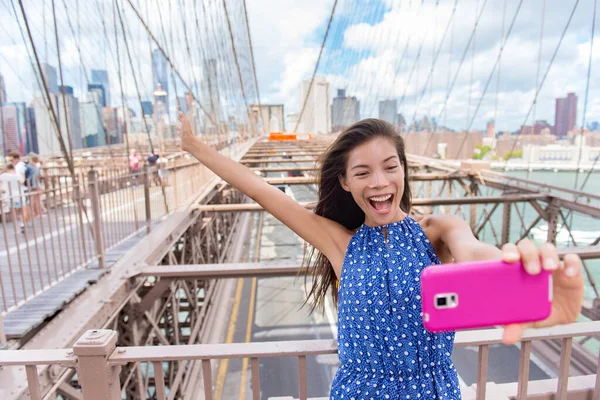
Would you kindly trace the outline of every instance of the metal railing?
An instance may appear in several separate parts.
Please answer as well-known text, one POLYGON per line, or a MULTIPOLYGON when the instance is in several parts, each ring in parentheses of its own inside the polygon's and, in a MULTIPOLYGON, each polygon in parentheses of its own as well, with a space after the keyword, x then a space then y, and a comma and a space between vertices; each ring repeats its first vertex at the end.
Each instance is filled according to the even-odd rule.
MULTIPOLYGON (((83 400, 121 400, 120 367, 129 363, 140 363, 146 366, 139 371, 145 371, 145 379, 152 379, 155 383, 157 400, 166 400, 163 370, 163 362, 197 362, 201 363, 204 398, 208 400, 213 398, 212 378, 213 360, 250 358, 252 399, 260 399, 260 368, 259 359, 267 357, 296 357, 298 362, 299 399, 307 399, 307 357, 337 353, 336 340, 321 340, 248 343, 160 346, 117 347, 117 332, 110 330, 89 330, 74 345, 72 349, 49 350, 14 350, 0 352, 0 365, 9 368, 25 366, 30 400, 41 400, 43 395, 38 382, 38 366, 58 365, 77 370, 77 387, 81 387, 83 400)), ((569 369, 573 339, 579 336, 600 336, 600 321, 573 324, 544 329, 527 331, 521 340, 519 365, 513 366, 519 369, 518 382, 500 385, 487 382, 488 358, 490 346, 501 344, 502 331, 498 329, 476 330, 457 333, 455 343, 459 347, 478 347, 477 384, 462 389, 464 399, 508 398, 529 399, 567 399, 576 394, 581 398, 598 399, 600 395, 600 359, 596 375, 569 377, 569 369), (558 339, 562 342, 558 379, 529 382, 529 370, 532 341, 558 339)), ((0 389, 1 397, 9 396, 0 389)))
MULTIPOLYGON (((1 295, 0 314, 5 314, 22 305, 81 269, 107 267, 106 254, 132 236, 150 231, 153 224, 183 205, 187 204, 199 195, 198 190, 215 175, 191 157, 179 157, 160 167, 151 167, 132 173, 124 173, 106 168, 101 175, 93 168, 72 178, 65 176, 46 176, 37 188, 28 190, 22 185, 0 184, 0 291, 1 295)), ((251 143, 247 141, 235 144, 220 151, 239 160, 251 143)))

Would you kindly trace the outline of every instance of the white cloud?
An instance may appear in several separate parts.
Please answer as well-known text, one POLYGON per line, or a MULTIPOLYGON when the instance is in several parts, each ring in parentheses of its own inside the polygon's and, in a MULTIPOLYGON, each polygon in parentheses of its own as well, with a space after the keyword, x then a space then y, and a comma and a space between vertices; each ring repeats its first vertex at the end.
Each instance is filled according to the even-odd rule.
MULTIPOLYGON (((456 0, 429 2, 388 0, 344 0, 339 2, 319 73, 328 77, 333 97, 339 87, 361 100, 363 117, 377 116, 377 101, 388 98, 398 98, 406 118, 438 115, 446 96, 448 77, 453 78, 473 28, 476 6, 484 1, 459 0, 454 23, 442 47, 429 86, 424 87, 434 56, 456 0), (342 40, 333 48, 334 37, 342 40), (408 51, 400 63, 405 47, 408 51)), ((286 112, 298 111, 300 82, 312 74, 333 0, 246 0, 262 103, 284 103, 286 112)), ((241 97, 237 72, 232 60, 230 40, 221 1, 204 0, 205 18, 201 1, 182 0, 188 8, 179 10, 180 0, 170 2, 147 2, 148 12, 142 7, 142 17, 149 16, 149 26, 167 51, 188 84, 195 88, 195 80, 202 80, 202 58, 219 58, 219 81, 223 98, 230 110, 240 112, 241 97), (183 30, 184 20, 190 44, 190 58, 183 30), (200 16, 198 33, 195 18, 196 10, 200 16), (162 34, 161 17, 166 36, 162 34)), ((498 128, 515 130, 522 124, 533 97, 537 71, 542 2, 524 1, 502 59, 500 90, 497 94, 495 75, 481 104, 474 127, 482 128, 487 120, 497 114, 498 128)), ((477 31, 474 59, 469 49, 449 100, 445 117, 449 125, 457 129, 464 129, 480 98, 498 54, 504 1, 488 1, 477 31)), ((541 93, 536 110, 536 118, 554 122, 554 99, 574 90, 579 98, 578 119, 581 120, 588 62, 592 3, 581 2, 541 93)), ((114 39, 112 0, 99 0, 99 8, 92 2, 67 1, 75 30, 81 30, 81 44, 85 66, 109 70, 113 100, 120 98, 114 39), (106 24, 108 42, 104 32, 103 18, 106 24), (79 21, 75 18, 79 6, 79 21)), ((9 99, 29 101, 35 92, 33 73, 12 11, 6 3, 0 3, 0 71, 7 82, 9 99)), ((152 93, 151 62, 147 35, 127 3, 123 1, 129 42, 143 99, 150 98, 152 93)), ((41 60, 57 65, 50 2, 27 0, 25 5, 41 60)), ((540 77, 545 71, 573 5, 573 1, 547 0, 540 77)), ((226 0, 248 100, 253 101, 255 94, 241 0, 226 0)), ((65 84, 82 87, 79 55, 61 0, 56 0, 62 61, 65 67, 65 84)), ((126 101, 133 107, 137 102, 137 95, 124 45, 121 39, 120 52, 126 101)), ((600 119, 600 84, 593 69, 587 120, 600 119)), ((505 33, 520 0, 507 0, 505 33)), ((600 40, 595 40, 593 67, 600 61, 600 40)))

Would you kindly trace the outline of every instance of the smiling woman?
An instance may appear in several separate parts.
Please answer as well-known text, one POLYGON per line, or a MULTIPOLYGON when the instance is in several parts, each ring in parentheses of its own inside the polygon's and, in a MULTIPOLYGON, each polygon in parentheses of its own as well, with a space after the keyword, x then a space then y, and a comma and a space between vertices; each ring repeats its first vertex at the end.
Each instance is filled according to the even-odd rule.
MULTIPOLYGON (((583 297, 583 280, 578 256, 566 255, 561 266, 555 247, 547 244, 538 249, 528 240, 505 245, 502 251, 475 238, 466 222, 453 216, 431 215, 420 218, 410 216, 411 196, 407 174, 408 168, 403 139, 388 122, 374 119, 359 121, 341 133, 324 154, 320 162, 319 198, 314 214, 246 167, 219 154, 193 135, 188 119, 181 113, 181 146, 223 179, 252 198, 311 245, 313 250, 304 261, 309 265, 305 273, 313 279, 309 295, 314 308, 322 305, 329 292, 338 306, 338 352, 340 364, 331 388, 331 399, 396 399, 400 398, 461 399, 458 378, 451 357, 455 332, 435 333, 427 331, 423 325, 420 281, 423 270, 434 264, 503 258, 507 263, 522 260, 527 273, 537 275, 544 269, 553 271, 554 296, 550 318, 528 326, 540 327, 572 322, 579 316, 583 297)), ((526 325, 507 325, 504 335, 504 343, 514 343, 520 338, 526 325)))

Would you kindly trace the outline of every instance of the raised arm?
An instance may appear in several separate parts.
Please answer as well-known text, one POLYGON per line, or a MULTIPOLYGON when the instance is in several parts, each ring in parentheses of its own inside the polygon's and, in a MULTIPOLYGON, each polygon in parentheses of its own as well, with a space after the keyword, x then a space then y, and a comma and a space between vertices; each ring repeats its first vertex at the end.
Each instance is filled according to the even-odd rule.
POLYGON ((181 145, 183 150, 189 152, 203 164, 228 183, 253 199, 266 210, 291 229, 307 242, 323 253, 330 261, 334 267, 339 278, 345 250, 351 235, 342 225, 312 213, 277 188, 269 184, 247 167, 222 155, 204 143, 192 134, 190 123, 185 115, 180 112, 179 117, 181 124, 180 128, 181 145))

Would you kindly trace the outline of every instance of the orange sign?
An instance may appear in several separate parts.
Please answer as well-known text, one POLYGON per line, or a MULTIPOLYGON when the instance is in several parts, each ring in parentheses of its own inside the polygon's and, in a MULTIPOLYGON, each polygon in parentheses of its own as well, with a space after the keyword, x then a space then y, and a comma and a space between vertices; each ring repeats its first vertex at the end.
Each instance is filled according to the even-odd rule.
POLYGON ((271 132, 270 135, 269 140, 273 141, 277 141, 300 140, 309 140, 312 138, 310 134, 295 134, 291 133, 275 132, 271 132))

